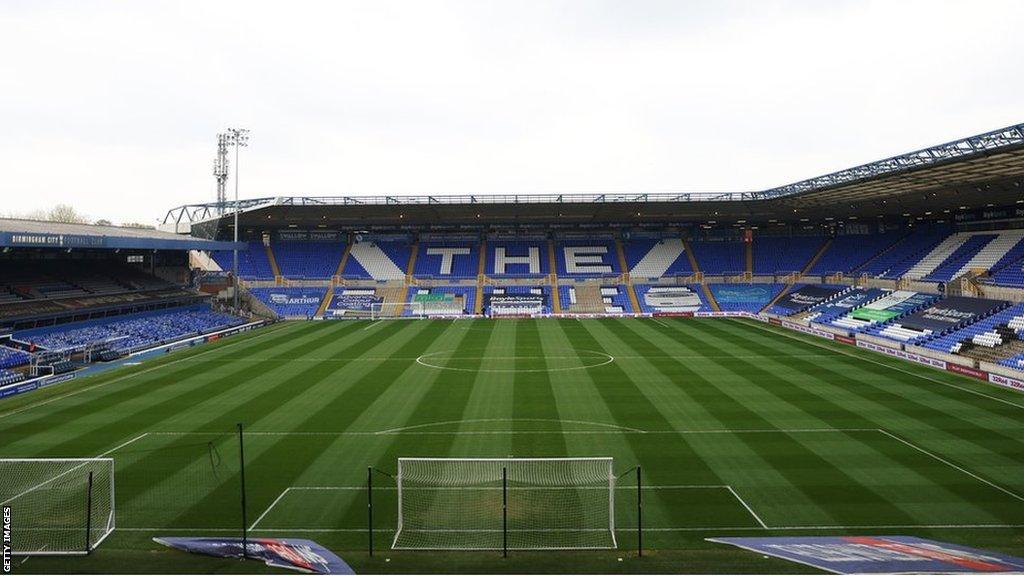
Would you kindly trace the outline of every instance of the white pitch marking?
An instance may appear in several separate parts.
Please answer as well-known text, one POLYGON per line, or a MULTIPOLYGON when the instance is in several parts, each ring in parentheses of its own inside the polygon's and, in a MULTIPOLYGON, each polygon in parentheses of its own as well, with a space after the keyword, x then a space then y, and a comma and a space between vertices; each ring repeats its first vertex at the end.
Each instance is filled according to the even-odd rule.
MULTIPOLYGON (((916 377, 949 387, 958 389, 979 396, 1018 408, 1024 409, 1024 405, 1019 404, 974 390, 939 380, 923 374, 915 373, 897 366, 877 361, 865 356, 856 355, 842 350, 830 348, 821 344, 792 335, 782 331, 777 331, 761 326, 760 323, 756 324, 750 324, 739 322, 743 325, 749 325, 770 333, 779 335, 835 353, 871 363, 901 372, 916 377)), ((857 348, 861 350, 865 349, 857 348)))
POLYGON ((731 493, 761 526, 766 529, 770 528, 766 524, 747 502, 735 491, 733 487, 727 485, 725 488, 731 493))
MULTIPOLYGON (((576 352, 582 352, 605 358, 589 358, 593 360, 601 360, 601 363, 589 364, 580 366, 558 367, 553 368, 523 369, 514 368, 510 369, 472 368, 465 368, 445 366, 431 364, 426 361, 438 355, 453 351, 444 350, 424 354, 416 358, 415 362, 421 366, 441 370, 448 370, 466 372, 504 373, 531 373, 540 372, 545 373, 584 370, 604 366, 615 361, 614 357, 606 353, 580 349, 576 352)), ((582 362, 588 360, 577 355, 573 356, 554 357, 550 356, 523 356, 491 357, 483 356, 464 359, 483 362, 487 360, 546 360, 558 358, 578 360, 582 362)), ((457 360, 461 358, 448 358, 447 360, 457 360)))
MULTIPOLYGON (((809 428, 807 429, 718 429, 696 430, 617 430, 579 431, 575 430, 525 431, 506 430, 502 431, 456 431, 452 432, 418 431, 401 432, 381 431, 292 431, 288 432, 268 431, 245 431, 246 436, 324 436, 328 437, 345 436, 372 436, 406 434, 423 435, 449 435, 453 436, 470 435, 537 435, 548 434, 571 435, 640 434, 665 435, 690 434, 762 434, 835 433, 852 433, 877 432, 878 428, 809 428)), ((157 436, 204 436, 219 435, 223 432, 184 431, 152 431, 148 433, 157 436)))
POLYGON ((934 459, 976 479, 1020 501, 1024 501, 1024 497, 1018 494, 992 482, 937 455, 906 440, 898 436, 883 429, 878 429, 879 432, 917 451, 929 456, 934 459))
POLYGON ((547 422, 597 426, 639 433, 643 433, 646 431, 640 429, 614 424, 580 420, 547 419, 537 418, 527 418, 507 419, 472 419, 454 420, 426 423, 402 427, 388 429, 377 432, 377 434, 387 434, 401 432, 435 426, 471 423, 514 422, 547 422))
MULTIPOLYGON (((88 460, 78 465, 71 468, 49 479, 39 483, 0 503, 0 505, 4 505, 16 500, 22 496, 50 483, 85 466, 89 462, 88 460)), ((148 432, 139 435, 119 445, 96 456, 92 459, 98 459, 106 456, 147 436, 148 432)))
POLYGON ((293 487, 289 487, 282 491, 277 497, 264 511, 252 524, 249 528, 249 530, 254 530, 256 526, 279 502, 293 487))

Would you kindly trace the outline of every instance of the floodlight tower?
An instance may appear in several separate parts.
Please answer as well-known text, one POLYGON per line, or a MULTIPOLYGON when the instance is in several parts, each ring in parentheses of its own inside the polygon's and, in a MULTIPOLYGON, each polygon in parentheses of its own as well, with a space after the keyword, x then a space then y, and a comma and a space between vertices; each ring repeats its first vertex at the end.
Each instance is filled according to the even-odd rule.
POLYGON ((223 216, 225 210, 226 198, 226 186, 229 175, 229 169, 230 163, 228 155, 228 134, 217 134, 217 155, 214 161, 213 170, 217 185, 217 212, 219 216, 223 216))
MULTIPOLYGON (((239 238, 239 181, 239 148, 247 146, 249 137, 249 130, 245 129, 229 128, 222 134, 218 137, 224 139, 227 146, 234 146, 235 152, 235 179, 234 190, 235 194, 234 205, 234 235, 233 239, 236 244, 239 238)), ((233 249, 233 305, 237 313, 239 306, 239 296, 238 291, 239 287, 238 272, 238 252, 237 247, 233 249)))

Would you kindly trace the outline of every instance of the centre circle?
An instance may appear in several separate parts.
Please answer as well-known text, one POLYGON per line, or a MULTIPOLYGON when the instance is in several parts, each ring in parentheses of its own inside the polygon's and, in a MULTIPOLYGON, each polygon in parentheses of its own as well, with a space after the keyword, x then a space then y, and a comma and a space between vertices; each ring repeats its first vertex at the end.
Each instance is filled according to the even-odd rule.
POLYGON ((600 367, 614 362, 614 357, 606 353, 587 350, 577 350, 576 354, 552 356, 538 355, 512 355, 490 356, 462 351, 450 350, 426 353, 416 358, 416 363, 422 366, 435 369, 470 372, 513 373, 534 373, 576 371, 600 367))

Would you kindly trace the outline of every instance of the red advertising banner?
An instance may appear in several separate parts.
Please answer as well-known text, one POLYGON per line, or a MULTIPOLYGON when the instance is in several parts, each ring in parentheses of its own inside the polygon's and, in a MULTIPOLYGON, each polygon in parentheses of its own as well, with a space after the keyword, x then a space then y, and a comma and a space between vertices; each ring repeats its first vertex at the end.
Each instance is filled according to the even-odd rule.
POLYGON ((834 340, 838 342, 850 345, 856 345, 856 339, 851 337, 840 335, 834 335, 834 340))
POLYGON ((694 312, 655 312, 651 314, 654 317, 683 317, 690 318, 694 317, 694 312))
POLYGON ((989 381, 989 373, 987 372, 964 366, 952 363, 947 363, 946 369, 951 372, 968 376, 982 380, 989 381))

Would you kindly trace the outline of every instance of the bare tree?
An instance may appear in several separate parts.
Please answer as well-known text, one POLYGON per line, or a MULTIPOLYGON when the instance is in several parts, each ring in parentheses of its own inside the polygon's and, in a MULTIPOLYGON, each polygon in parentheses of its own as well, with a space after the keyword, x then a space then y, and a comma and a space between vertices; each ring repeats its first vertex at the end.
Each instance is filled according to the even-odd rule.
POLYGON ((111 226, 113 225, 111 221, 106 219, 100 219, 94 222, 94 224, 98 226, 111 226))
POLYGON ((72 206, 64 204, 58 204, 51 209, 47 215, 47 220, 60 223, 83 224, 90 222, 85 216, 77 212, 72 206))

